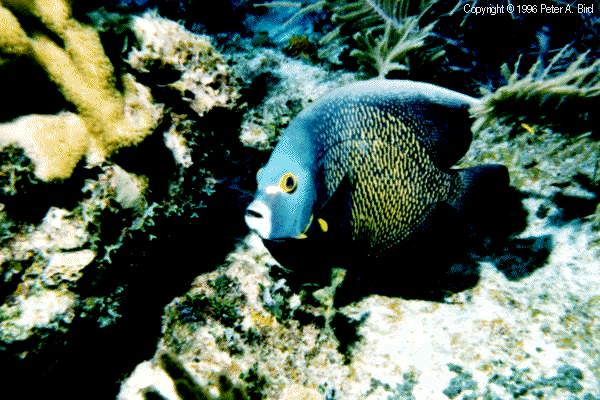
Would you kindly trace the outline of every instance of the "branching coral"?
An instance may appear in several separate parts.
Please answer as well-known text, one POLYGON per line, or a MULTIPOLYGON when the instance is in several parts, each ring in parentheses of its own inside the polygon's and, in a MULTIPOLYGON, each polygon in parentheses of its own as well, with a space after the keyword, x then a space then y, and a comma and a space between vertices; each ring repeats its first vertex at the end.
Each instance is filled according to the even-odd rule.
POLYGON ((478 130, 490 124, 495 120, 505 124, 513 122, 520 123, 536 123, 547 124, 553 121, 565 120, 572 124, 580 124, 591 118, 592 109, 600 97, 600 60, 589 61, 586 53, 580 55, 570 63, 572 55, 568 47, 565 47, 552 58, 548 65, 544 69, 540 60, 531 67, 525 76, 519 75, 519 61, 514 67, 512 73, 506 63, 501 69, 507 83, 494 91, 487 91, 477 105, 473 108, 472 113, 477 119, 474 129, 478 130), (563 116, 567 118, 557 118, 558 114, 563 116))
POLYGON ((11 56, 25 55, 31 58, 45 70, 51 80, 55 82, 67 100, 75 106, 77 113, 65 112, 54 115, 25 115, 11 122, 0 124, 0 147, 16 143, 23 148, 34 163, 36 175, 45 181, 67 178, 84 154, 90 164, 95 164, 102 161, 117 148, 136 144, 153 131, 163 111, 159 105, 153 104, 149 90, 136 82, 132 75, 122 76, 123 94, 116 89, 113 67, 105 54, 97 32, 92 28, 79 22, 72 17, 70 8, 66 0, 38 0, 34 1, 2 0, 0 4, 0 51, 11 56), (32 17, 40 21, 50 32, 46 34, 39 32, 26 33, 18 18, 25 20, 32 17))

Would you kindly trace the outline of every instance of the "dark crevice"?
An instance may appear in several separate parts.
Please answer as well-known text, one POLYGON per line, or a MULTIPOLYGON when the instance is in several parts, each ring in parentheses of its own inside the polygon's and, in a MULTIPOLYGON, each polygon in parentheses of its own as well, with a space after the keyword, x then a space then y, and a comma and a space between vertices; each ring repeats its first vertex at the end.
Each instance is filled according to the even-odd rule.
POLYGON ((3 94, 10 94, 10 101, 3 101, 0 110, 0 122, 6 122, 30 114, 56 114, 63 110, 74 111, 74 107, 65 100, 58 87, 49 79, 46 71, 31 59, 26 57, 21 57, 0 66, 0 86, 3 94), (21 79, 24 75, 28 79, 21 79))
POLYGON ((20 283, 24 272, 29 268, 34 261, 34 257, 30 259, 21 261, 13 260, 4 261, 2 267, 2 272, 0 284, 0 303, 5 304, 10 295, 12 295, 20 283))
POLYGON ((46 214, 50 207, 64 208, 69 210, 74 209, 83 196, 81 189, 85 180, 96 176, 98 170, 85 168, 83 159, 78 163, 69 179, 44 182, 38 179, 34 174, 33 164, 22 149, 14 146, 7 146, 0 153, 0 168, 3 172, 0 177, 0 203, 4 204, 4 209, 9 217, 13 220, 20 223, 39 223, 46 214))
POLYGON ((353 319, 341 313, 336 313, 331 322, 331 326, 339 342, 338 349, 343 356, 346 364, 350 363, 352 359, 352 351, 355 345, 361 338, 358 332, 361 325, 365 322, 368 317, 368 313, 363 314, 359 319, 353 319))
POLYGON ((137 146, 121 148, 111 155, 110 161, 118 165, 128 172, 147 177, 149 181, 148 187, 152 189, 147 194, 147 199, 149 202, 156 201, 160 201, 167 195, 169 182, 176 177, 177 167, 172 152, 165 145, 164 138, 162 132, 167 131, 171 122, 166 118, 150 136, 137 146))
POLYGON ((253 108, 261 104, 268 94, 282 79, 271 71, 258 74, 252 81, 249 86, 240 90, 241 102, 246 102, 249 108, 253 108))
POLYGON ((504 253, 492 260, 499 271, 503 273, 506 278, 512 281, 519 280, 529 276, 536 270, 544 266, 553 248, 553 242, 552 237, 548 235, 538 237, 522 238, 512 240, 505 249, 504 253))
POLYGON ((560 224, 593 215, 600 200, 600 198, 597 194, 587 197, 568 195, 560 192, 553 196, 552 200, 559 209, 559 214, 552 217, 553 223, 561 225, 560 224))

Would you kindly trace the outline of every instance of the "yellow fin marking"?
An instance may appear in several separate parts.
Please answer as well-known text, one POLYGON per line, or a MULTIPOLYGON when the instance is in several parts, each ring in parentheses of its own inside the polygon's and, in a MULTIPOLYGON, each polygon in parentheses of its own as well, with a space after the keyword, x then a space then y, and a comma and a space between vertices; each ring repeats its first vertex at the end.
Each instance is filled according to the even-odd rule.
POLYGON ((324 219, 320 218, 318 218, 318 222, 320 227, 323 232, 327 232, 328 230, 328 224, 324 219))
POLYGON ((525 129, 525 130, 531 134, 535 134, 535 129, 531 126, 525 123, 520 123, 521 127, 525 129))

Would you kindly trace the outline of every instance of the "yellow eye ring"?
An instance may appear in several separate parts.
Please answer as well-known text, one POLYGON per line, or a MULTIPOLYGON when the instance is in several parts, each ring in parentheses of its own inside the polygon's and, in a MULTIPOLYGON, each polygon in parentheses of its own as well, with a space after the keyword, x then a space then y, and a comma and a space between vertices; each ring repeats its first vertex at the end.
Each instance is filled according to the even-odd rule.
POLYGON ((291 193, 295 191, 297 187, 297 180, 296 176, 292 173, 291 172, 287 172, 282 175, 282 176, 280 180, 279 185, 283 192, 287 193, 291 193))

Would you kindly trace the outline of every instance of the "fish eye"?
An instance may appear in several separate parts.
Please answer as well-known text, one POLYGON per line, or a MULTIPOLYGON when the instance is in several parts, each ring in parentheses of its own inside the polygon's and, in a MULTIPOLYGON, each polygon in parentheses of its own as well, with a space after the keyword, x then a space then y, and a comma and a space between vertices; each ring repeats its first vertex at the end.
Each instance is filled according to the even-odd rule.
POLYGON ((287 172, 282 175, 282 176, 279 184, 281 189, 286 193, 291 193, 295 191, 297 187, 297 180, 296 176, 292 173, 291 172, 287 172))

